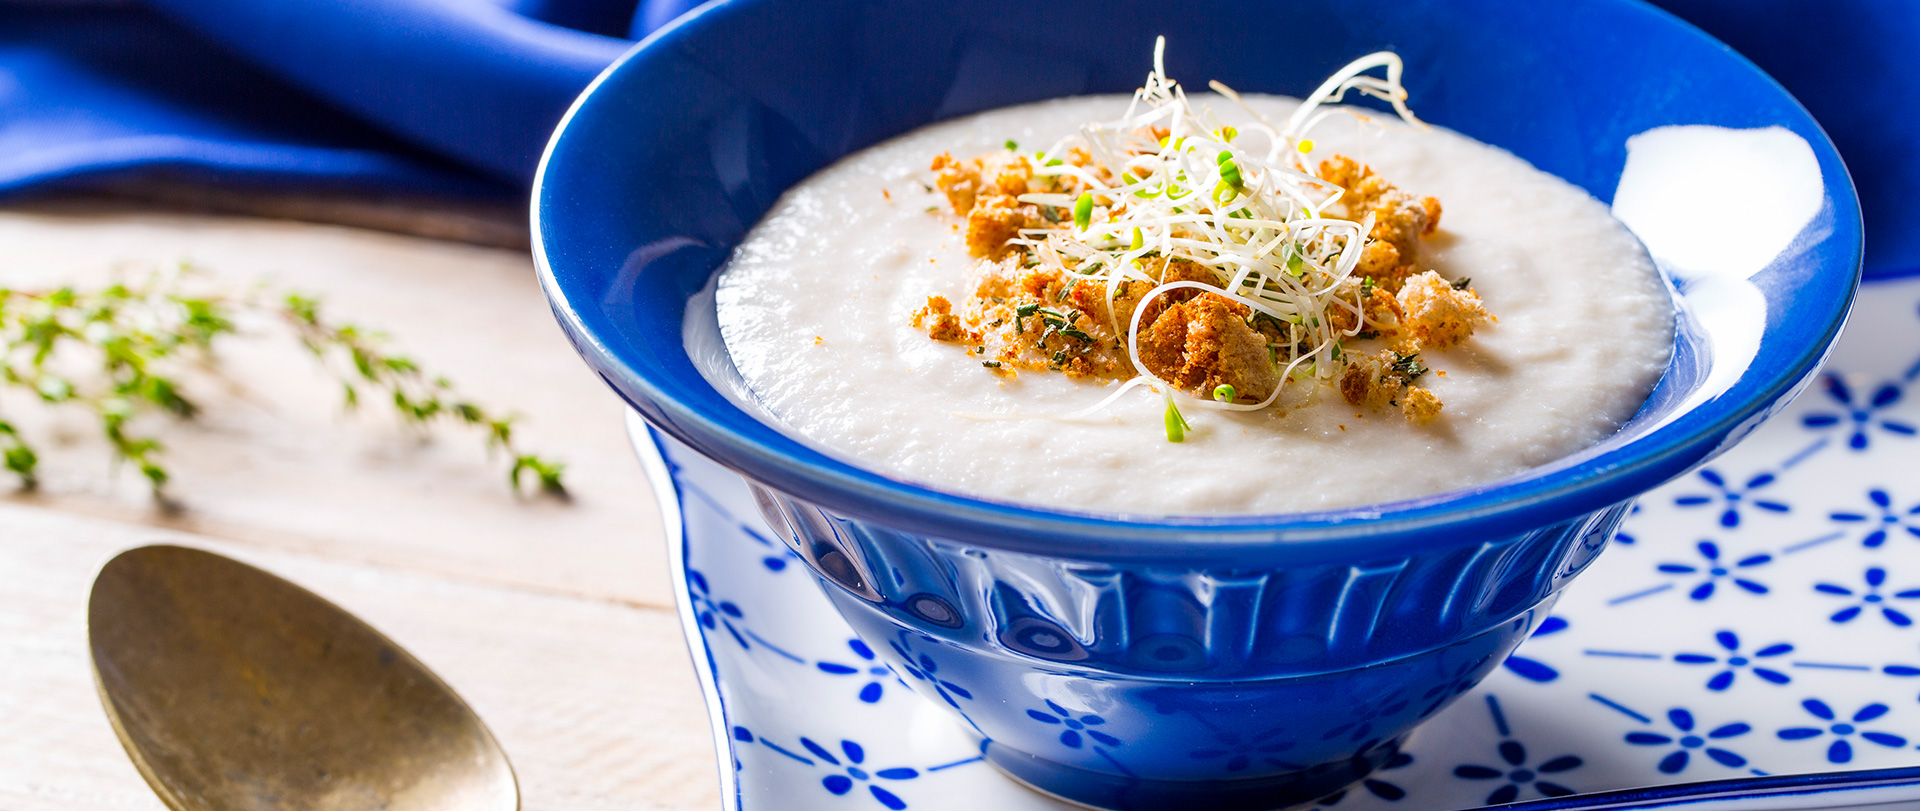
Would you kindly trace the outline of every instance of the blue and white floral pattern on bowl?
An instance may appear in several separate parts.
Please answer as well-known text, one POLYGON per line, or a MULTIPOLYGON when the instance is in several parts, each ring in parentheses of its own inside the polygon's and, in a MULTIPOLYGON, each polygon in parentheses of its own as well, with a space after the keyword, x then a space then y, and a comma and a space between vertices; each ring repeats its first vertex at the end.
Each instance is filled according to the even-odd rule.
MULTIPOLYGON (((1616 541, 1497 673, 1474 688, 1470 676, 1406 701, 1437 704, 1471 688, 1363 781, 1311 807, 1347 809, 1435 809, 1536 801, 1539 808, 1678 807, 1725 796, 1715 808, 1920 807, 1920 435, 1920 279, 1870 284, 1819 384, 1747 441, 1703 469, 1643 496, 1616 541)), ((947 668, 933 640, 899 632, 888 658, 858 639, 785 545, 773 540, 740 478, 635 422, 636 436, 682 542, 675 551, 686 628, 711 701, 729 807, 733 811, 867 809, 1062 809, 1065 804, 1026 790, 983 763, 973 731, 951 721, 994 694, 947 668)), ((1067 747, 1110 756, 1130 746, 1097 714, 1051 701, 1022 708, 1032 724, 1067 747)), ((1281 731, 1224 731, 1186 756, 1234 770, 1288 755, 1281 731)))

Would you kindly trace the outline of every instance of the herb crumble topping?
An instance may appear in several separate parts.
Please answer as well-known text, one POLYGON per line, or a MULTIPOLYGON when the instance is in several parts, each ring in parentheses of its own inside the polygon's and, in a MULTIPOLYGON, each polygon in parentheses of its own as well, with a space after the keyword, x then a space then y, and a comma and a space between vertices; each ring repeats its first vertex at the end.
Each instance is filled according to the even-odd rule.
MULTIPOLYGON (((1403 191, 1364 165, 1339 154, 1312 164, 1311 126, 1339 111, 1318 109, 1354 90, 1389 101, 1407 122, 1423 127, 1406 108, 1398 57, 1382 52, 1355 61, 1330 78, 1280 127, 1262 121, 1245 135, 1190 106, 1183 90, 1164 76, 1159 46, 1154 70, 1121 121, 1091 125, 1038 153, 1020 153, 1012 140, 1003 149, 962 160, 945 153, 932 160, 933 183, 962 222, 972 265, 959 303, 934 295, 910 319, 934 340, 959 344, 990 373, 1059 372, 1071 377, 1127 381, 1096 409, 1137 385, 1154 385, 1167 399, 1167 439, 1180 442, 1189 426, 1176 401, 1216 409, 1251 410, 1275 406, 1288 383, 1331 388, 1352 405, 1378 411, 1396 409, 1414 424, 1430 424, 1442 413, 1440 398, 1417 382, 1429 371, 1420 352, 1459 346, 1491 318, 1468 279, 1449 280, 1419 266, 1422 239, 1436 233, 1442 215, 1440 201, 1403 191), (1384 66, 1386 79, 1367 74, 1384 66)), ((1217 82, 1213 87, 1233 102, 1238 97, 1217 82)))

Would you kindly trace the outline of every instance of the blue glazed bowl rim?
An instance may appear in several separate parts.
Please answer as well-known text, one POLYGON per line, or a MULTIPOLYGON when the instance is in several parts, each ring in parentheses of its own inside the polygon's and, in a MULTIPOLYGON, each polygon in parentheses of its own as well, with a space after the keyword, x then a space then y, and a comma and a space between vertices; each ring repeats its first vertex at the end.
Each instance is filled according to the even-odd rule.
MULTIPOLYGON (((1859 284, 1864 248, 1858 199, 1835 146, 1806 109, 1770 76, 1716 39, 1667 12, 1634 0, 1585 0, 1634 8, 1715 48, 1786 102, 1823 167, 1843 167, 1839 173, 1822 172, 1825 191, 1836 210, 1834 232, 1822 241, 1846 251, 1853 278, 1821 322, 1794 324, 1810 339, 1776 355, 1763 352, 1729 389, 1645 434, 1601 454, 1588 450, 1494 482, 1407 500, 1300 513, 1154 516, 1100 514, 1060 510, 959 494, 901 480, 834 458, 756 420, 749 431, 736 430, 677 398, 643 374, 597 331, 556 275, 547 246, 545 212, 560 194, 547 180, 556 153, 604 85, 697 33, 716 10, 746 7, 769 0, 711 0, 633 45, 593 80, 568 109, 544 150, 534 181, 530 208, 532 247, 538 278, 557 318, 583 359, 630 404, 653 403, 670 419, 656 426, 746 476, 845 515, 873 521, 883 526, 1031 554, 1114 561, 1179 561, 1185 564, 1261 565, 1271 562, 1385 557, 1537 530, 1626 501, 1709 460, 1809 382, 1840 334, 1859 284)), ((1766 333, 1781 329, 1779 320, 1769 318, 1766 333)))

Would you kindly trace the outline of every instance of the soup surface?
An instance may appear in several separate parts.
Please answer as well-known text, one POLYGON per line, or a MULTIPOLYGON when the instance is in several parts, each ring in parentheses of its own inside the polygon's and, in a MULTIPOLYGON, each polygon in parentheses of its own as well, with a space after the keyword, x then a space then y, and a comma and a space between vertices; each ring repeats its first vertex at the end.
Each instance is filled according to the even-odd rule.
MULTIPOLYGON (((713 305, 727 353, 754 395, 785 429, 832 452, 895 477, 953 492, 1050 507, 1121 514, 1280 513, 1379 503, 1453 490, 1508 476, 1591 445, 1632 416, 1665 367, 1673 340, 1671 298, 1639 242, 1587 193, 1503 151, 1440 128, 1419 129, 1375 116, 1333 115, 1313 130, 1313 157, 1343 155, 1368 165, 1400 188, 1444 202, 1439 230, 1422 241, 1418 268, 1470 283, 1494 318, 1457 346, 1424 351, 1421 384, 1445 404, 1439 417, 1423 423, 1352 404, 1327 385, 1288 382, 1274 407, 1247 412, 1184 408, 1189 426, 1179 443, 1166 441, 1164 395, 1140 386, 1090 415, 1065 418, 1111 395, 1116 380, 986 368, 970 346, 935 340, 911 323, 932 296, 965 300, 974 264, 962 228, 928 168, 933 156, 988 154, 1010 141, 1042 148, 1091 121, 1118 119, 1129 96, 1074 97, 995 110, 927 127, 847 157, 790 190, 744 240, 716 281, 713 305)), ((1283 120, 1299 103, 1285 97, 1246 95, 1244 102, 1270 120, 1283 120)), ((1194 97, 1229 124, 1250 116, 1218 96, 1194 97)))

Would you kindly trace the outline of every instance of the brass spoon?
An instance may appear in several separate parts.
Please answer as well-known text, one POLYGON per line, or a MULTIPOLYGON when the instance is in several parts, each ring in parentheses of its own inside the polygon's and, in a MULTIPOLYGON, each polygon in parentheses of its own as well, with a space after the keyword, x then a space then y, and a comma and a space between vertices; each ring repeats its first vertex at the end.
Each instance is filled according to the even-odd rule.
POLYGON ((515 776, 497 742, 472 710, 425 666, 371 627, 316 595, 273 575, 209 552, 173 546, 151 546, 126 551, 108 562, 95 580, 89 603, 89 633, 97 688, 112 726, 143 777, 172 811, 346 811, 350 809, 512 811, 520 807, 515 776))

